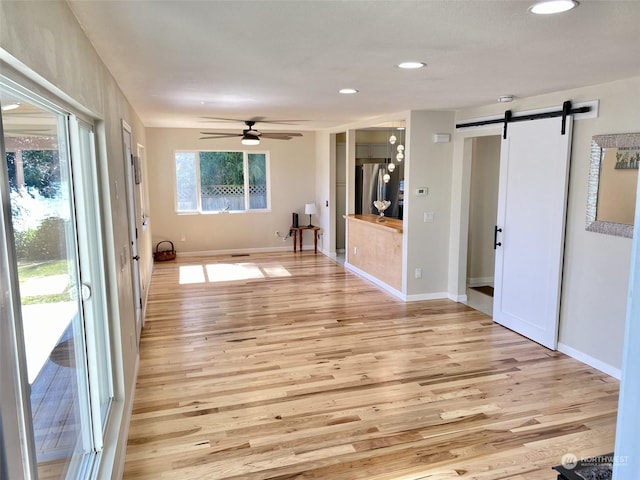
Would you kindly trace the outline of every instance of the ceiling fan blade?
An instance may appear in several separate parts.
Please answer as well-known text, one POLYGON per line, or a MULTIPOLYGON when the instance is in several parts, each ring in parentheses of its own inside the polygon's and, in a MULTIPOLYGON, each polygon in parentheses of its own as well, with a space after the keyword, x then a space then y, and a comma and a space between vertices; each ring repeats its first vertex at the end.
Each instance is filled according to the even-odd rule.
POLYGON ((309 120, 296 119, 280 120, 266 120, 265 117, 260 116, 254 117, 250 119, 239 119, 220 117, 212 117, 204 116, 200 118, 209 120, 231 122, 235 122, 244 123, 248 122, 259 123, 282 124, 295 124, 298 122, 305 122, 309 120))
POLYGON ((262 139, 271 140, 290 140, 294 137, 288 136, 269 136, 267 137, 261 137, 262 139))
POLYGON ((202 135, 206 135, 206 137, 200 137, 200 139, 205 139, 224 138, 240 137, 244 135, 242 134, 233 134, 218 132, 201 132, 202 135))
POLYGON ((245 123, 245 120, 241 120, 237 119, 220 117, 213 117, 203 116, 202 119, 218 121, 233 122, 245 123))
POLYGON ((262 135, 263 138, 272 138, 285 137, 290 138, 295 137, 299 137, 303 136, 302 133, 296 132, 263 132, 262 135))
POLYGON ((257 123, 280 124, 287 125, 294 125, 300 122, 305 122, 309 120, 298 119, 276 120, 265 120, 264 117, 254 117, 254 118, 250 120, 253 121, 257 123))

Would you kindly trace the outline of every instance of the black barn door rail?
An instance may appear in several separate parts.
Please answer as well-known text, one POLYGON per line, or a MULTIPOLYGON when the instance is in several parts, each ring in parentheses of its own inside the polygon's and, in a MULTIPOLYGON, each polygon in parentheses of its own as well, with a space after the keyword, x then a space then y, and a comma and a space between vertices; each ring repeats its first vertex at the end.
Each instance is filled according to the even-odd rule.
POLYGON ((506 110, 503 118, 492 119, 456 124, 456 128, 474 127, 492 124, 504 123, 503 138, 507 139, 507 127, 508 123, 513 122, 542 119, 547 118, 562 117, 562 122, 561 133, 563 136, 566 132, 566 120, 567 116, 576 114, 589 112, 591 109, 590 105, 576 108, 572 108, 572 101, 565 101, 561 110, 532 114, 514 116, 511 110, 506 110))

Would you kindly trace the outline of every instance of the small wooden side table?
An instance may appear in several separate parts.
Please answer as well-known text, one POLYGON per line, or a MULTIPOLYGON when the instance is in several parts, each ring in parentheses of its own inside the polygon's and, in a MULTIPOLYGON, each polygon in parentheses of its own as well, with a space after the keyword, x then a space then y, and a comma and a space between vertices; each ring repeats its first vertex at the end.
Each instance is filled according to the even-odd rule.
POLYGON ((321 228, 317 226, 299 226, 290 228, 293 232, 293 251, 296 253, 298 241, 300 251, 302 251, 302 242, 303 244, 302 234, 304 230, 312 230, 314 234, 314 252, 317 253, 317 248, 318 232, 321 228))

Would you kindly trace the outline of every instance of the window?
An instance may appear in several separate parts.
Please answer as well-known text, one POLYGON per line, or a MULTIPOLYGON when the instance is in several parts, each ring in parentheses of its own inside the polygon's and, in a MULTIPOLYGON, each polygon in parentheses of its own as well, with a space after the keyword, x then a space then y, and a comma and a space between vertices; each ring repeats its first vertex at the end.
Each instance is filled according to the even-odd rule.
POLYGON ((217 151, 179 151, 175 153, 176 171, 176 208, 178 213, 248 211, 269 210, 269 193, 268 154, 238 151, 229 152, 217 151))

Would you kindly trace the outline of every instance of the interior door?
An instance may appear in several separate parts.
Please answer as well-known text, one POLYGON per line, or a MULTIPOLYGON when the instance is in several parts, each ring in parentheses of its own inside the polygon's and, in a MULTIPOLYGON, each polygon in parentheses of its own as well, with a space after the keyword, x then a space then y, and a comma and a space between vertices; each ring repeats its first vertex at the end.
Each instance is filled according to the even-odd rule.
POLYGON ((127 199, 130 242, 130 252, 132 276, 133 295, 135 314, 135 318, 137 341, 139 345, 142 327, 142 314, 141 279, 139 262, 138 241, 137 243, 138 233, 137 223, 138 215, 138 208, 136 204, 136 199, 134 183, 135 174, 132 147, 131 129, 127 124, 123 122, 123 138, 125 162, 125 167, 127 187, 127 199))
POLYGON ((510 123, 507 138, 502 140, 501 151, 496 246, 494 309, 494 320, 499 323, 551 349, 556 349, 557 339, 562 271, 568 173, 571 139, 571 117, 567 118, 566 133, 561 135, 562 117, 510 123))

